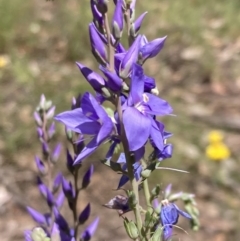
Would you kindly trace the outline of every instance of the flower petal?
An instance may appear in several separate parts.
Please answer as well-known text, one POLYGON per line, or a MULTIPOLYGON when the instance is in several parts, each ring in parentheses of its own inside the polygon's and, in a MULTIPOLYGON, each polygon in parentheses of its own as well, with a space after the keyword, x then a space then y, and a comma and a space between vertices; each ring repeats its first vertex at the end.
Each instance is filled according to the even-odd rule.
POLYGON ((119 189, 126 184, 129 180, 129 179, 126 175, 122 175, 122 177, 120 179, 117 189, 119 189))
POLYGON ((178 208, 178 206, 177 205, 173 203, 173 204, 177 210, 179 214, 186 218, 191 219, 192 219, 191 215, 190 215, 187 213, 178 208))
POLYGON ((148 102, 147 103, 151 109, 151 112, 150 110, 149 114, 160 115, 166 115, 171 114, 173 110, 172 108, 168 102, 154 95, 148 93, 144 93, 146 94, 148 98, 148 102))
POLYGON ((98 146, 96 140, 96 135, 84 148, 81 152, 77 157, 73 164, 74 165, 76 165, 82 162, 82 160, 91 154, 96 150, 98 146))
POLYGON ((151 132, 150 134, 153 142, 156 147, 161 151, 162 151, 164 146, 163 133, 164 126, 162 123, 162 126, 161 130, 154 119, 152 119, 152 125, 151 132))
MULTIPOLYGON (((145 78, 144 74, 143 69, 140 65, 136 64, 133 64, 132 71, 131 79, 130 94, 132 100, 134 105, 135 104, 141 102, 143 97, 142 97, 144 89, 144 78, 145 78)), ((128 100, 129 104, 130 106, 131 104, 128 100)))
POLYGON ((101 127, 97 136, 96 143, 97 141, 98 145, 102 142, 108 137, 109 137, 113 129, 113 124, 110 118, 108 116, 106 117, 102 120, 103 123, 101 127))
POLYGON ((146 142, 147 141, 150 134, 151 124, 151 119, 150 119, 142 114, 136 109, 132 107, 129 107, 124 111, 123 116, 123 121, 129 145, 130 152, 131 151, 135 151, 142 147, 146 142))
MULTIPOLYGON (((91 120, 83 114, 83 112, 81 108, 78 108, 70 111, 66 111, 61 113, 56 116, 55 115, 55 120, 61 122, 69 128, 73 130, 79 125, 82 123, 89 122, 91 122, 91 120)), ((78 131, 79 133, 79 130, 78 131)))

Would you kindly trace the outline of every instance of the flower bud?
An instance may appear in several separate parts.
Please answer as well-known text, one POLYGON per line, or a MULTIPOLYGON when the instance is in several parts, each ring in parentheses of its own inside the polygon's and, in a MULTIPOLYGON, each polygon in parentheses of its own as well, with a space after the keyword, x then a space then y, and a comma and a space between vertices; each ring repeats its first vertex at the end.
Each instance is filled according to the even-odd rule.
POLYGON ((145 13, 141 14, 131 26, 130 31, 130 35, 134 38, 136 37, 141 27, 142 23, 142 22, 144 18, 147 13, 146 11, 145 13))
POLYGON ((103 14, 107 13, 108 9, 108 0, 97 0, 97 8, 99 12, 103 14))
POLYGON ((122 8, 123 0, 118 0, 116 5, 113 17, 112 24, 112 32, 113 36, 116 40, 116 41, 120 40, 122 36, 123 26, 123 13, 122 8))
POLYGON ((96 28, 93 23, 90 23, 89 26, 89 33, 92 50, 92 52, 97 61, 101 64, 105 66, 106 66, 108 61, 107 52, 105 46, 96 29, 96 28))
POLYGON ((46 118, 47 120, 52 119, 55 113, 55 108, 57 107, 53 106, 47 111, 46 116, 46 118))
POLYGON ((140 34, 135 40, 134 42, 126 53, 122 60, 121 64, 120 65, 120 76, 124 79, 125 79, 130 75, 132 68, 133 64, 136 63, 138 57, 139 45, 141 38, 140 34))
POLYGON ((75 196, 75 192, 71 183, 72 182, 67 181, 63 176, 62 179, 62 188, 64 193, 68 200, 72 200, 75 196))
POLYGON ((133 220, 129 221, 125 218, 124 221, 124 226, 127 233, 130 238, 134 240, 138 238, 139 236, 138 230, 136 226, 135 222, 131 221, 133 220))
POLYGON ((38 170, 41 175, 46 175, 47 174, 47 170, 44 165, 44 164, 40 159, 39 157, 35 156, 35 162, 38 170))
POLYGON ((150 169, 146 169, 141 172, 141 176, 144 178, 149 178, 151 174, 152 171, 150 169))
POLYGON ((152 58, 154 57, 160 52, 164 45, 165 41, 167 37, 165 36, 166 37, 156 39, 152 41, 147 43, 143 46, 140 48, 139 53, 139 61, 143 64, 148 58, 152 58))
POLYGON ((56 193, 58 190, 61 184, 62 180, 62 174, 60 173, 58 173, 55 178, 53 184, 53 193, 56 193))
POLYGON ((48 132, 48 138, 51 139, 52 139, 52 138, 55 133, 55 124, 56 123, 52 122, 49 128, 47 134, 48 132))
POLYGON ((35 221, 41 225, 47 225, 46 218, 43 214, 30 207, 27 207, 27 210, 30 215, 34 220, 35 221))
POLYGON ((82 64, 77 62, 78 63, 76 63, 79 68, 81 72, 85 78, 87 80, 94 90, 101 93, 101 90, 104 86, 105 88, 105 80, 97 73, 93 71, 87 67, 82 64))
POLYGON ((40 116, 40 115, 36 110, 34 113, 34 117, 36 124, 40 127, 42 127, 43 124, 42 119, 40 116))
POLYGON ((51 157, 51 161, 52 163, 56 163, 58 160, 61 153, 61 151, 62 147, 60 143, 58 143, 55 148, 53 152, 51 157))
POLYGON ((90 215, 91 207, 90 208, 90 203, 88 203, 88 204, 80 214, 79 217, 79 223, 80 225, 85 223, 88 219, 90 215))
POLYGON ((82 188, 86 188, 90 183, 92 175, 94 171, 94 166, 91 164, 90 168, 88 169, 84 176, 82 180, 82 188))
POLYGON ((135 194, 134 194, 131 190, 128 194, 129 199, 128 200, 129 205, 131 209, 134 209, 137 204, 138 201, 135 194))
POLYGON ((79 240, 84 241, 89 241, 91 239, 95 232, 97 228, 99 222, 99 218, 97 217, 84 231, 81 235, 81 239, 79 240))
POLYGON ((58 225, 54 222, 51 232, 51 241, 61 241, 60 233, 58 225))
POLYGON ((120 91, 122 87, 122 83, 123 83, 122 79, 118 77, 118 76, 115 72, 111 72, 102 66, 100 65, 99 67, 100 69, 106 77, 108 81, 107 84, 109 88, 113 91, 120 91))

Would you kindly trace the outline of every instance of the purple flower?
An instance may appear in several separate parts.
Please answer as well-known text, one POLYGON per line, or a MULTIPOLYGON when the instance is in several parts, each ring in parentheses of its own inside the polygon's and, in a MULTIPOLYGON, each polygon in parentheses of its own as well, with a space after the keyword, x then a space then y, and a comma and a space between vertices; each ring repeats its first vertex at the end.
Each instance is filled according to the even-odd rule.
POLYGON ((57 192, 62 182, 62 174, 60 173, 58 173, 55 177, 53 184, 53 191, 54 193, 57 192))
MULTIPOLYGON (((134 176, 138 182, 139 178, 140 180, 142 170, 142 166, 140 162, 141 158, 144 156, 145 148, 143 147, 134 152, 134 156, 135 162, 133 165, 134 176)), ((122 166, 122 170, 125 171, 127 171, 127 167, 125 155, 124 153, 121 153, 117 161, 117 163, 123 164, 122 166)), ((126 175, 122 175, 122 176, 120 179, 117 189, 121 188, 124 185, 129 181, 129 177, 126 175)))
POLYGON ((87 204, 87 205, 81 213, 80 212, 79 219, 79 224, 82 224, 86 222, 90 215, 91 210, 90 203, 87 204))
POLYGON ((130 32, 131 30, 131 35, 134 37, 137 35, 141 27, 142 23, 142 22, 144 18, 147 13, 148 12, 145 12, 139 16, 133 24, 132 24, 131 28, 130 32))
POLYGON ((64 112, 60 114, 55 117, 56 120, 61 122, 74 131, 78 133, 89 135, 93 136, 93 139, 86 145, 82 151, 76 158, 74 164, 78 164, 85 158, 94 152, 101 143, 107 139, 110 135, 113 129, 113 125, 112 121, 103 108, 90 93, 87 92, 83 95, 81 103, 81 107, 73 110, 64 112))
POLYGON ((92 23, 90 23, 89 26, 89 32, 90 40, 92 48, 92 52, 95 57, 100 64, 106 65, 108 60, 107 59, 107 52, 104 44, 100 36, 99 35, 97 30, 94 24, 92 23))
POLYGON ((33 241, 31 237, 32 231, 28 230, 25 230, 24 233, 24 240, 27 241, 33 241))
POLYGON ((123 0, 118 0, 116 4, 116 5, 113 17, 112 24, 112 29, 113 37, 117 40, 119 40, 121 38, 123 29, 123 13, 122 8, 123 0))
POLYGON ((179 216, 180 215, 181 215, 186 218, 191 219, 192 217, 187 213, 179 209, 176 204, 172 203, 167 202, 169 201, 163 202, 162 200, 162 206, 160 214, 160 220, 163 227, 163 230, 164 240, 167 240, 172 234, 172 225, 173 225, 177 224, 179 216))
POLYGON ((120 67, 120 72, 119 70, 120 76, 123 78, 127 78, 130 74, 134 63, 135 64, 137 62, 139 50, 139 46, 141 38, 140 34, 135 40, 129 49, 124 55, 124 56, 122 59, 120 67))
POLYGON ((103 16, 98 10, 97 7, 96 2, 95 0, 91 0, 90 3, 92 13, 93 17, 93 22, 94 20, 95 25, 97 28, 98 29, 102 32, 103 32, 103 27, 104 23, 103 16))
POLYGON ((117 92, 121 90, 123 82, 121 78, 119 78, 119 77, 115 72, 111 72, 107 69, 100 65, 99 67, 100 69, 106 77, 108 81, 107 84, 110 89, 115 92, 117 92))
POLYGON ((48 226, 49 224, 48 216, 50 215, 45 215, 41 213, 30 207, 27 207, 27 210, 30 215, 34 220, 35 221, 39 224, 41 225, 45 225, 48 226))
POLYGON ((35 160, 37 168, 40 174, 45 175, 47 174, 47 170, 44 165, 44 164, 40 159, 39 157, 35 156, 35 160))
POLYGON ((84 231, 81 235, 81 241, 89 241, 93 236, 97 228, 99 222, 99 218, 97 217, 84 231))
MULTIPOLYGON (((152 58, 154 57, 160 52, 164 45, 165 41, 167 37, 165 36, 166 37, 156 39, 148 43, 145 37, 145 43, 139 50, 139 58, 141 63, 144 63, 148 58, 152 58)), ((143 45, 143 42, 142 43, 143 45)))
POLYGON ((129 147, 130 151, 135 151, 141 148, 147 141, 150 135, 155 144, 159 150, 163 150, 163 134, 161 129, 153 118, 154 115, 166 115, 171 113, 172 109, 170 105, 164 100, 159 98, 154 95, 148 93, 144 93, 144 76, 142 67, 134 63, 131 79, 131 83, 130 92, 127 100, 123 107, 123 121, 126 133, 127 138, 129 143, 129 147))
POLYGON ((62 178, 62 188, 64 193, 68 200, 74 199, 75 195, 75 191, 74 190, 71 182, 67 180, 63 177, 62 178))
POLYGON ((118 195, 116 196, 109 201, 108 203, 103 205, 103 206, 108 208, 111 209, 118 210, 119 214, 121 215, 129 211, 131 211, 131 210, 130 206, 129 208, 128 197, 122 195, 118 195))
POLYGON ((94 171, 94 166, 91 164, 90 168, 89 168, 83 177, 82 182, 82 188, 86 188, 89 184, 93 173, 94 171))
POLYGON ((51 161, 54 163, 56 163, 58 160, 61 153, 62 146, 61 143, 58 143, 55 147, 52 154, 51 161))
POLYGON ((105 87, 105 80, 97 73, 93 71, 87 67, 82 64, 77 62, 78 63, 76 63, 80 70, 83 75, 95 91, 102 93, 101 92, 102 88, 105 87))

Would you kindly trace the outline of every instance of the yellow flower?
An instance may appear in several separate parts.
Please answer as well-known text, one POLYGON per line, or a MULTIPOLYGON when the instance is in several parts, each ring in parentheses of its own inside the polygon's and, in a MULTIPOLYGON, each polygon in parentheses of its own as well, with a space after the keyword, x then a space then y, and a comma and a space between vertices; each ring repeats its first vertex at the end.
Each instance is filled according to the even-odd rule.
POLYGON ((217 131, 211 131, 208 136, 208 140, 210 144, 207 146, 205 151, 206 155, 210 160, 219 161, 227 159, 230 155, 230 151, 228 147, 223 143, 223 135, 221 132, 217 131))
POLYGON ((7 64, 8 66, 9 61, 9 57, 5 55, 0 55, 0 68, 4 68, 7 64))
POLYGON ((223 140, 223 134, 219 131, 211 131, 208 136, 208 139, 209 143, 220 142, 224 141, 223 140))

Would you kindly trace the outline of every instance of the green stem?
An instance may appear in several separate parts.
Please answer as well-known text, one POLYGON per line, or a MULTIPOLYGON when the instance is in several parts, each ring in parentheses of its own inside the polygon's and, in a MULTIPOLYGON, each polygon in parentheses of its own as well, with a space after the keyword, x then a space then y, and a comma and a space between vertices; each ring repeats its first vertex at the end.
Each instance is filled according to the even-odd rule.
POLYGON ((145 197, 148 208, 151 207, 150 197, 150 193, 149 188, 148 179, 145 179, 143 182, 144 195, 145 197))
POLYGON ((107 18, 107 13, 105 13, 104 16, 104 23, 107 37, 108 43, 108 55, 109 67, 108 67, 110 71, 114 71, 114 49, 111 42, 111 33, 109 25, 108 16, 107 18))
MULTIPOLYGON (((143 182, 143 186, 145 199, 147 204, 148 208, 151 207, 151 203, 150 199, 151 197, 149 189, 149 185, 147 177, 143 182)), ((145 169, 147 166, 146 162, 142 159, 141 161, 142 163, 143 168, 145 169)))
POLYGON ((128 170, 128 175, 132 186, 133 192, 135 196, 137 201, 136 206, 135 206, 133 211, 134 213, 137 226, 140 236, 140 241, 141 239, 142 221, 140 212, 139 199, 138 187, 138 183, 134 176, 134 171, 133 166, 134 160, 132 160, 132 155, 131 157, 130 152, 126 135, 123 123, 122 111, 121 106, 121 99, 118 95, 117 100, 117 105, 116 105, 118 113, 121 129, 121 131, 122 143, 126 159, 128 170))
POLYGON ((78 228, 79 226, 78 217, 77 204, 79 193, 78 180, 79 169, 77 166, 74 174, 74 183, 75 195, 73 206, 73 210, 74 226, 74 234, 76 240, 78 236, 78 228))

